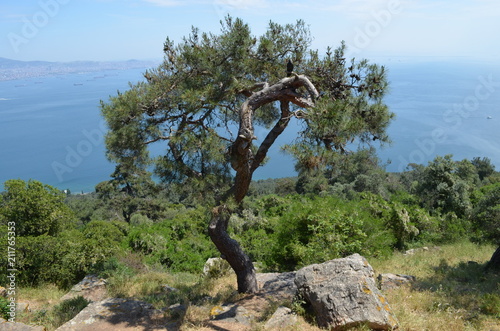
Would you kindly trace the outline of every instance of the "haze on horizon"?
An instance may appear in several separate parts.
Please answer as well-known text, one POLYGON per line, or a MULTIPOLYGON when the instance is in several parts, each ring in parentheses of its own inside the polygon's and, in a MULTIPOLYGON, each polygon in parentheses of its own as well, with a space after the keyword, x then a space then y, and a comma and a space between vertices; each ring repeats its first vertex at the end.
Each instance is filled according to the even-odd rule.
POLYGON ((253 34, 258 35, 264 31, 270 20, 280 23, 292 23, 301 18, 310 25, 314 47, 324 52, 327 46, 337 47, 341 40, 345 40, 352 56, 368 58, 418 57, 423 58, 436 57, 496 60, 500 59, 500 44, 496 33, 500 30, 500 2, 489 0, 464 1, 426 0, 291 0, 287 1, 267 0, 90 0, 83 1, 66 0, 3 0, 0 5, 0 57, 18 60, 70 61, 87 60, 101 61, 139 59, 162 59, 162 46, 167 36, 176 41, 189 34, 192 26, 199 27, 201 31, 219 32, 220 20, 229 15, 242 18, 251 27, 253 34))

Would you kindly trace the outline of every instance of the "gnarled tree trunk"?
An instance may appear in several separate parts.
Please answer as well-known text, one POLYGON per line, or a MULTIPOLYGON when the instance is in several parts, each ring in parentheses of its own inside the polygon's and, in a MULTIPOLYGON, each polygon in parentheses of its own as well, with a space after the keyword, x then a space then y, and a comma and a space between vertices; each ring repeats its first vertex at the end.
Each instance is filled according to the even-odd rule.
MULTIPOLYGON (((235 182, 228 195, 232 199, 239 204, 247 194, 252 178, 253 173, 261 164, 270 148, 276 139, 286 128, 292 115, 289 106, 290 102, 304 108, 312 107, 319 94, 313 85, 306 76, 296 74, 292 77, 285 78, 270 87, 267 83, 256 84, 254 88, 263 88, 257 92, 241 91, 248 98, 243 104, 240 111, 240 123, 238 136, 229 148, 232 168, 236 171, 235 182), (255 155, 253 153, 251 147, 254 139, 253 114, 261 106, 279 100, 281 109, 281 117, 264 139, 255 155), (301 87, 305 87, 308 95, 303 96, 295 91, 301 87)), ((256 293, 258 289, 253 263, 243 251, 238 243, 227 234, 228 223, 231 212, 224 200, 220 205, 214 208, 212 212, 212 219, 209 226, 209 235, 218 249, 231 266, 237 275, 239 293, 256 293)))
POLYGON ((500 247, 498 247, 496 251, 495 251, 487 265, 487 268, 490 270, 500 270, 500 247))

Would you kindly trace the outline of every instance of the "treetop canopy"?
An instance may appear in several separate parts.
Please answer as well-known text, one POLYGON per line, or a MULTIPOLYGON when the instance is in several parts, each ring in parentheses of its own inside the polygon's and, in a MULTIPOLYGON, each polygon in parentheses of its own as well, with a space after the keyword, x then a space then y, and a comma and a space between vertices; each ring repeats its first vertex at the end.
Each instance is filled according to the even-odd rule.
MULTIPOLYGON (((209 176, 229 179, 236 164, 230 150, 241 134, 242 109, 251 97, 257 99, 264 90, 273 86, 281 90, 280 95, 261 103, 250 112, 251 130, 254 124, 275 130, 280 125, 282 132, 291 117, 299 118, 304 124, 295 144, 287 147, 302 167, 317 167, 319 163, 328 161, 328 155, 344 150, 354 140, 365 143, 377 140, 388 142, 386 129, 393 115, 382 101, 388 85, 385 68, 365 61, 346 60, 344 43, 334 50, 328 48, 325 55, 310 48, 312 39, 308 26, 301 20, 285 25, 270 22, 266 32, 260 36, 252 35, 250 27, 240 19, 227 16, 221 23, 221 30, 219 34, 201 32, 193 27, 190 34, 177 44, 167 38, 164 44, 164 61, 157 68, 149 70, 144 74, 146 80, 132 85, 128 91, 112 96, 108 102, 102 102, 102 111, 110 130, 106 137, 107 157, 122 166, 120 171, 134 173, 154 163, 157 174, 165 181, 180 181, 186 178, 203 178, 209 176), (165 154, 154 159, 150 158, 147 146, 159 142, 165 145, 165 154), (294 65, 294 74, 287 78, 287 63, 290 59, 294 65)), ((251 143, 255 137, 249 138, 253 158, 258 148, 251 143)))

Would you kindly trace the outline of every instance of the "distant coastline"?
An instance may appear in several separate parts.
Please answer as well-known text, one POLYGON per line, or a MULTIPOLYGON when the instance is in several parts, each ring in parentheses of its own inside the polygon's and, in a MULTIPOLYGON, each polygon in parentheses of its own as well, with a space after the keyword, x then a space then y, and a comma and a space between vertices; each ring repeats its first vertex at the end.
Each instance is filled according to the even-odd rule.
POLYGON ((160 61, 128 60, 129 61, 107 61, 103 62, 91 61, 57 62, 35 61, 20 61, 4 58, 0 58, 0 81, 16 80, 21 79, 37 78, 38 77, 79 73, 100 72, 108 70, 120 70, 145 68, 152 68, 159 64, 160 61))

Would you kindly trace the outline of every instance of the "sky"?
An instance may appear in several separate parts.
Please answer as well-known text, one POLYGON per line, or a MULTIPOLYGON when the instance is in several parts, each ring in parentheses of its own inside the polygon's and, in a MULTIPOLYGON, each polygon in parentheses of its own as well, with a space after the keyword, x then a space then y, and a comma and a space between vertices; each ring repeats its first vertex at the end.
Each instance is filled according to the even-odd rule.
POLYGON ((0 57, 19 60, 70 61, 86 60, 105 61, 137 59, 146 60, 162 58, 163 43, 167 37, 177 42, 190 33, 192 25, 198 27, 201 31, 219 33, 221 19, 228 15, 241 18, 250 25, 253 34, 257 36, 264 32, 270 20, 283 24, 302 19, 310 26, 311 33, 314 38, 312 47, 324 52, 328 46, 337 47, 341 40, 345 40, 353 56, 366 58, 419 57, 460 57, 495 60, 500 59, 500 1, 492 0, 292 0, 285 1, 272 0, 1 0, 0 5, 0 57))

